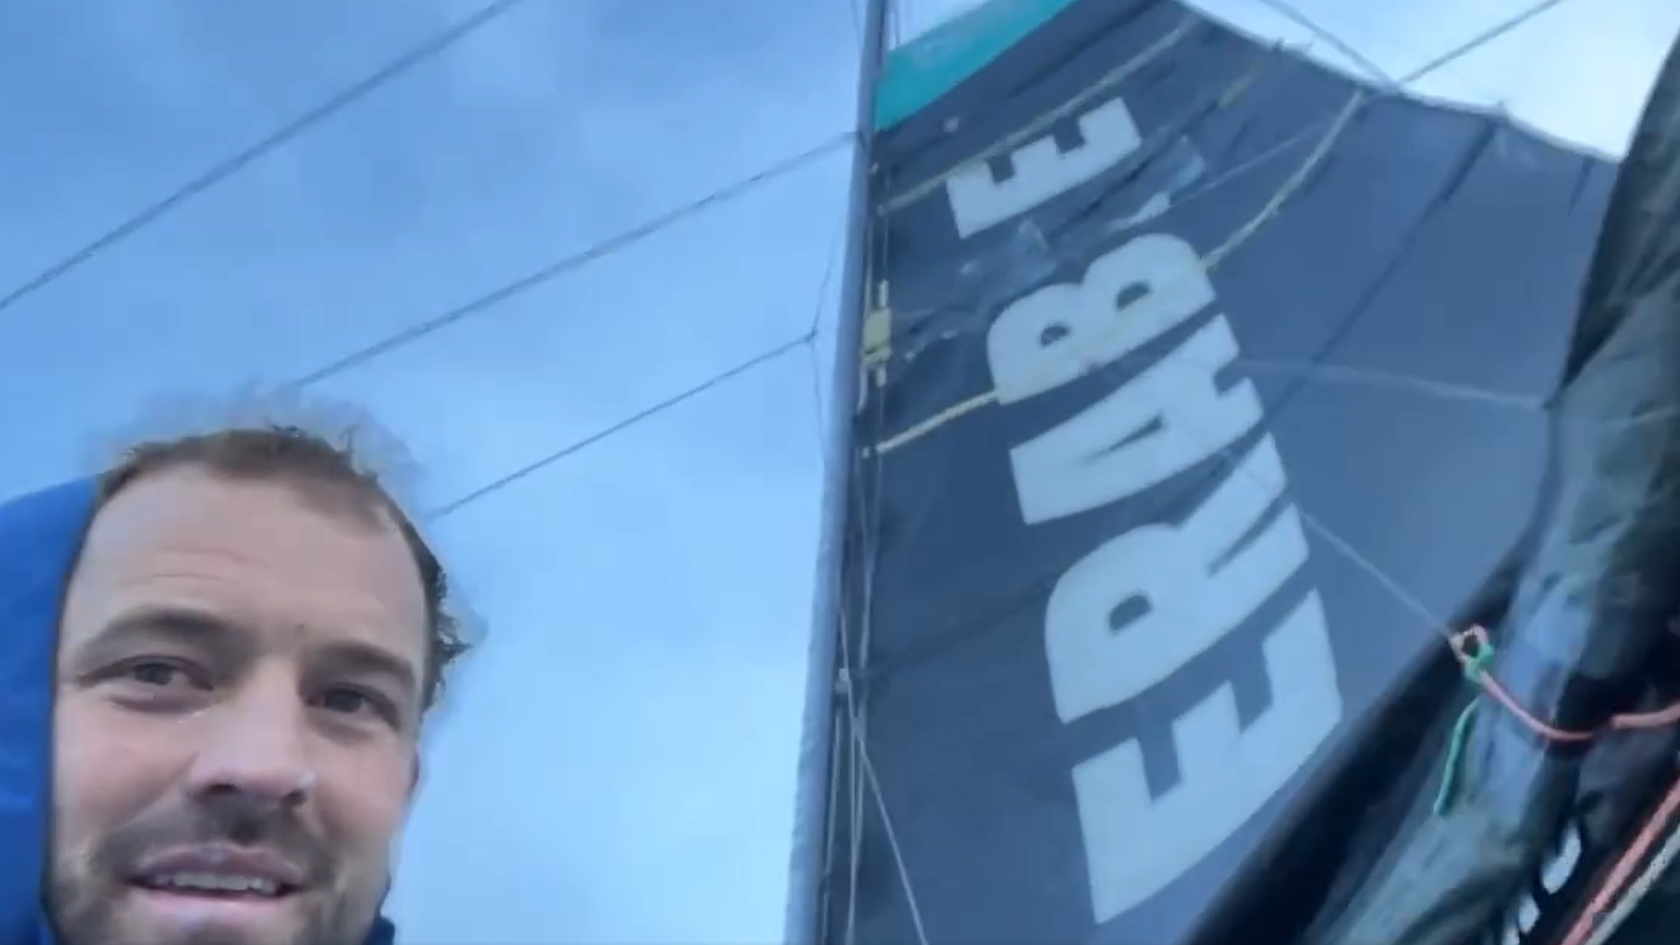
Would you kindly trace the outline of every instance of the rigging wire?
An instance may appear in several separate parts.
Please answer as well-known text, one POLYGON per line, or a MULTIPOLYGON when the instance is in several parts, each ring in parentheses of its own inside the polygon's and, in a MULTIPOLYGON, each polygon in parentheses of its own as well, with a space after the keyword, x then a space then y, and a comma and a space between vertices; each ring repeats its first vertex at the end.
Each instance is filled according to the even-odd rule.
POLYGON ((601 257, 642 241, 717 204, 743 195, 771 181, 782 177, 817 159, 839 150, 855 139, 855 132, 845 132, 756 173, 630 229, 597 242, 504 284, 466 303, 342 357, 292 382, 296 386, 306 386, 343 372, 462 320, 485 312, 498 304, 601 257))
MULTIPOLYGON (((841 665, 835 685, 844 698, 850 755, 850 803, 848 876, 845 945, 853 945, 856 939, 860 869, 862 862, 863 821, 865 793, 872 798, 905 901, 917 945, 929 945, 929 938, 907 862, 880 780, 869 754, 867 735, 867 700, 856 693, 859 681, 868 682, 861 665, 854 666, 854 649, 859 663, 867 663, 871 644, 875 580, 878 569, 878 528, 882 512, 881 463, 877 457, 865 471, 861 452, 854 459, 854 477, 860 481, 867 475, 873 479, 868 488, 852 490, 852 500, 860 506, 857 511, 864 564, 861 582, 860 637, 853 641, 844 609, 839 622, 841 665)), ((885 406, 879 395, 872 400, 877 424, 885 406)), ((882 377, 877 367, 874 380, 879 388, 882 377)))
MULTIPOLYGON (((1495 111, 1504 111, 1508 94, 1502 91, 1495 93, 1480 79, 1467 74, 1457 63, 1440 69, 1439 73, 1452 80, 1453 84, 1481 99, 1495 111)), ((1392 48, 1408 57, 1408 61, 1414 60, 1424 52, 1415 36, 1409 37, 1400 35, 1395 31, 1384 31, 1367 16, 1360 16, 1352 20, 1368 32, 1381 32, 1383 40, 1392 48)), ((1337 19, 1346 23, 1346 11, 1338 11, 1337 19)), ((1387 84, 1393 86, 1397 80, 1391 79, 1387 84)), ((1256 0, 1256 2, 1268 3, 1272 0, 1256 0)))
POLYGON ((818 439, 818 452, 825 476, 828 466, 838 458, 829 456, 827 415, 821 385, 823 372, 819 360, 818 342, 823 314, 829 297, 828 293, 845 253, 847 230, 846 221, 841 219, 819 287, 816 305, 809 331, 810 343, 807 347, 809 354, 809 371, 812 389, 814 429, 818 439))
POLYGON ((186 201, 225 180, 275 149, 417 66, 444 51, 515 8, 526 0, 498 0, 438 33, 240 151, 219 162, 174 191, 1 296, 0 312, 43 288, 113 246, 160 219, 186 201))
MULTIPOLYGON (((847 813, 846 896, 842 942, 854 945, 857 935, 866 794, 872 800, 896 874, 917 945, 927 945, 930 941, 901 841, 869 750, 867 731, 867 696, 857 691, 859 682, 868 683, 863 669, 871 651, 875 580, 878 567, 878 525, 882 512, 881 461, 855 448, 844 460, 853 470, 846 504, 855 506, 850 519, 858 523, 863 571, 860 582, 859 636, 853 640, 848 608, 841 602, 836 623, 839 636, 835 688, 843 698, 844 709, 833 713, 835 727, 846 735, 847 813)), ((885 281, 875 281, 891 251, 891 229, 882 229, 878 238, 865 242, 860 304, 866 311, 887 305, 885 281)), ((824 887, 820 891, 826 916, 831 908, 832 890, 827 883, 832 876, 837 845, 833 841, 838 819, 830 810, 830 839, 824 851, 824 887)), ((883 366, 858 363, 863 382, 883 386, 886 379, 883 366)), ((872 426, 879 427, 884 417, 884 401, 878 395, 854 406, 854 414, 867 405, 873 408, 872 426)), ((827 940, 830 925, 818 925, 817 934, 827 940)), ((859 343, 863 339, 838 339, 838 344, 859 343)), ((836 795, 840 777, 833 778, 836 795)))
MULTIPOLYGON (((1287 0, 1253 0, 1261 5, 1272 10, 1326 43, 1373 77, 1382 87, 1395 88, 1413 83, 1439 71, 1448 71, 1453 62, 1463 56, 1454 49, 1431 60, 1405 78, 1396 79, 1369 56, 1287 0)), ((1488 34, 1478 34, 1476 48, 1486 44, 1550 8, 1544 6, 1523 11, 1519 16, 1500 23, 1488 34)), ((1554 5, 1566 0, 1555 0, 1554 5)), ((1454 75, 1462 81, 1463 76, 1454 75)))
MULTIPOLYGON (((822 317, 843 246, 845 229, 843 224, 831 249, 809 323, 800 336, 767 349, 684 390, 596 432, 552 452, 527 465, 432 511, 429 518, 440 518, 500 490, 672 407, 678 406, 803 346, 814 354, 822 317)), ((605 241, 490 293, 481 299, 403 334, 399 342, 373 346, 312 374, 306 384, 407 342, 450 321, 458 320, 555 275, 637 241, 720 200, 729 199, 835 148, 832 142, 803 153, 627 233, 605 241)), ((818 397, 820 415, 820 393, 815 386, 816 366, 812 360, 813 392, 818 397)))
MULTIPOLYGON (((438 54, 508 12, 526 0, 498 0, 406 53, 244 150, 222 162, 163 199, 0 298, 0 311, 51 283, 104 250, 158 220, 181 203, 219 183, 273 150, 427 59, 438 54)), ((592 244, 538 270, 504 284, 456 308, 344 356, 286 385, 295 388, 308 386, 355 367, 472 316, 587 263, 648 238, 715 205, 754 190, 858 139, 856 131, 848 131, 628 230, 592 244)), ((446 515, 662 411, 686 401, 803 345, 815 344, 816 321, 802 336, 767 350, 649 408, 625 418, 602 431, 575 442, 432 512, 433 517, 446 515)), ((832 281, 832 261, 823 286, 832 281)))
POLYGON ((1473 36, 1457 47, 1452 48, 1414 70, 1399 80, 1402 85, 1414 82, 1452 64, 1472 52, 1498 39, 1569 0, 1540 0, 1480 33, 1473 36))
POLYGON ((1395 81, 1383 68, 1353 45, 1347 42, 1334 32, 1322 26, 1313 18, 1308 16, 1286 0, 1255 0, 1262 5, 1273 10, 1328 44, 1384 85, 1393 85, 1395 81))
POLYGON ((808 333, 762 352, 684 391, 628 416, 596 433, 575 441, 430 512, 427 517, 431 519, 441 518, 523 479, 530 475, 660 413, 694 398, 810 342, 813 335, 808 333))

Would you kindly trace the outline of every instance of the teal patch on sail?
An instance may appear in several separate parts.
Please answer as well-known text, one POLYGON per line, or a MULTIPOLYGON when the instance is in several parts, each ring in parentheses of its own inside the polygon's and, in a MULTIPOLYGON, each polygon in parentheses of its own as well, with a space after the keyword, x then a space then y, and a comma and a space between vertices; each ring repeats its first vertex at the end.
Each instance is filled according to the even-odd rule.
POLYGON ((888 129, 944 95, 1076 0, 992 0, 887 53, 874 99, 874 122, 876 130, 888 129))

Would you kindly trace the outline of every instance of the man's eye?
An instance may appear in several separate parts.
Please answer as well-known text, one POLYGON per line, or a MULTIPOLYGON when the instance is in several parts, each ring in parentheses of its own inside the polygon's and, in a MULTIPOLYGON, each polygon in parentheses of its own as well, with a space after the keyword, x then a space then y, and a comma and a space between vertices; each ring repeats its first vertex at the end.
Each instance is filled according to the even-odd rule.
POLYGON ((371 696, 359 690, 343 688, 336 688, 325 691, 319 699, 321 707, 333 712, 348 714, 355 714, 363 711, 376 710, 380 707, 371 696))
POLYGON ((181 683, 192 683, 183 667, 170 663, 159 661, 145 661, 131 664, 125 668, 124 673, 129 679, 149 686, 166 687, 181 683))
POLYGON ((315 700, 315 705, 328 712, 344 716, 382 723, 393 728, 401 728, 402 724, 400 711, 392 700, 375 690, 341 686, 323 690, 315 700))

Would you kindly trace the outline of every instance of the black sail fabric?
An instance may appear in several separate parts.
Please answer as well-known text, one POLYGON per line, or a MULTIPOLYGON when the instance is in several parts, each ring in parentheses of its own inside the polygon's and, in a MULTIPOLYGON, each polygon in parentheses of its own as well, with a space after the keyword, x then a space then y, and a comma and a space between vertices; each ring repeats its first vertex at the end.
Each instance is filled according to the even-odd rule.
MULTIPOLYGON (((1585 914, 1602 891, 1628 888, 1615 868, 1645 825, 1672 833, 1672 813, 1650 822, 1665 789, 1676 780, 1674 725, 1613 731, 1613 716, 1675 704, 1679 658, 1671 631, 1680 602, 1680 410, 1680 156, 1680 56, 1670 52, 1606 210, 1557 394, 1549 408, 1549 488, 1513 567, 1514 587, 1497 587, 1489 596, 1502 598, 1490 672, 1521 708, 1552 728, 1596 735, 1590 742, 1542 737, 1499 703, 1481 699, 1450 808, 1439 810, 1416 776, 1396 783, 1383 814, 1360 823, 1364 853, 1342 859, 1339 888, 1322 906, 1307 942, 1436 945, 1476 942, 1582 943, 1617 897, 1611 895, 1585 914)), ((1442 779, 1444 723, 1462 700, 1435 700, 1432 738, 1414 739, 1412 770, 1442 779)), ((1647 923, 1629 923, 1618 943, 1659 934, 1647 923)), ((1224 926, 1209 924, 1210 940, 1227 938, 1233 926, 1229 915, 1224 926)), ((1411 711, 1428 712, 1429 698, 1420 694, 1411 711)), ((1252 900, 1232 915, 1265 910, 1252 900)))
MULTIPOLYGON (((1586 771, 1612 796, 1617 773, 1661 767, 1660 732, 1574 753, 1552 751, 1491 708, 1477 711, 1452 808, 1432 812, 1450 727, 1470 695, 1441 634, 1472 619, 1490 623, 1508 685, 1559 724, 1584 724, 1662 696, 1628 674, 1651 656, 1656 596, 1622 603, 1612 648, 1586 647, 1599 567, 1622 566, 1628 536, 1602 523, 1656 507, 1654 466, 1626 470, 1610 493, 1595 491, 1601 464, 1633 463, 1647 441, 1611 432, 1625 396, 1666 396, 1667 361, 1606 381, 1614 357, 1651 356, 1670 340, 1660 315, 1576 315, 1616 168, 1488 116, 1376 90, 1233 31, 1171 0, 1018 1, 1056 12, 874 138, 869 299, 858 417, 823 940, 850 943, 1156 943, 1274 941, 1445 941, 1494 928, 1561 836, 1618 834, 1641 802, 1577 809, 1586 771)), ((888 84, 972 39, 957 29, 888 60, 888 84)), ((977 32, 1008 21, 996 2, 967 23, 977 32)))

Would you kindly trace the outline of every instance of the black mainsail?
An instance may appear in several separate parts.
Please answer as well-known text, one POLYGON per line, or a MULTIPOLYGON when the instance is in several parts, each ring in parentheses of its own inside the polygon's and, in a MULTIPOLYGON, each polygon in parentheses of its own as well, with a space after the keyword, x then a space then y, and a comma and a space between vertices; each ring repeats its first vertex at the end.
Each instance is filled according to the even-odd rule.
POLYGON ((1633 416, 1658 425, 1673 401, 1672 254, 1660 233, 1680 189, 1653 114, 1625 172, 1494 115, 1428 103, 1364 84, 1232 30, 1172 0, 997 0, 886 58, 871 158, 865 316, 834 710, 837 732, 820 938, 838 943, 1227 942, 1261 929, 1278 941, 1544 941, 1566 933, 1606 871, 1578 865, 1623 849, 1650 819, 1672 747, 1668 729, 1616 734, 1588 751, 1548 744, 1484 707, 1447 773, 1450 736, 1472 691, 1442 634, 1488 623, 1503 684, 1561 728, 1661 704, 1666 681, 1623 677, 1652 659, 1673 601, 1655 590, 1671 528, 1629 524, 1668 511, 1665 440, 1605 433, 1633 416), (1583 633, 1608 619, 1634 627, 1601 651, 1583 633), (1581 597, 1616 586, 1614 614, 1581 597), (1449 820, 1464 838, 1424 849, 1449 820), (1452 804, 1435 803, 1449 772, 1452 804))

